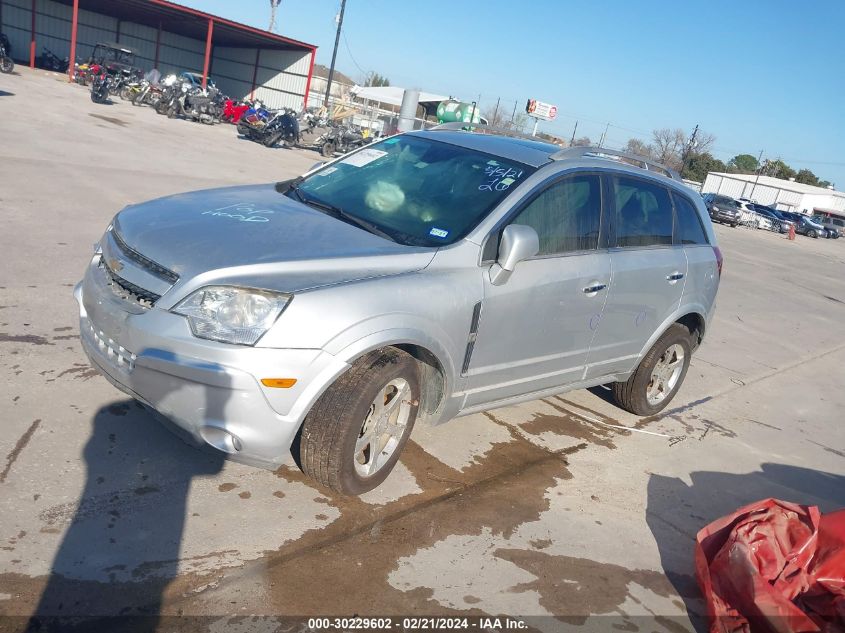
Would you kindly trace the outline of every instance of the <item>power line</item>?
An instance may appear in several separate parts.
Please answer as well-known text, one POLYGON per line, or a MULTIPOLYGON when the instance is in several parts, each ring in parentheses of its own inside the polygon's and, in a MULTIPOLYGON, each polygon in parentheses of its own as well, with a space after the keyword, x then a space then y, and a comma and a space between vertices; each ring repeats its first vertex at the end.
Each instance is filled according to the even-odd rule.
POLYGON ((365 79, 369 72, 370 71, 365 71, 358 63, 352 54, 345 32, 342 32, 342 36, 345 46, 350 58, 355 66, 357 67, 359 71, 365 75, 365 79))

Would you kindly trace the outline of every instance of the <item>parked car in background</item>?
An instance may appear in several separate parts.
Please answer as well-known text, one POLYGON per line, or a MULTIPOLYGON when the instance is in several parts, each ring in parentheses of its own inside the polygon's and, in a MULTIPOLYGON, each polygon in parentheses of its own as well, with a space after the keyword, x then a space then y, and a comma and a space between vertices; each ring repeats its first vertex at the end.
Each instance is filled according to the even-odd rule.
POLYGON ((813 215, 812 219, 823 226, 827 232, 829 238, 837 239, 845 234, 845 218, 841 218, 826 214, 817 213, 813 215))
POLYGON ((711 219, 735 227, 739 224, 741 217, 741 211, 738 203, 735 199, 721 194, 709 193, 702 196, 711 219))
POLYGON ((752 203, 746 200, 741 199, 737 201, 740 211, 740 223, 753 228, 767 230, 773 230, 773 226, 770 218, 758 214, 753 207, 752 203))
POLYGON ((827 232, 823 225, 813 220, 810 216, 794 212, 784 212, 780 213, 795 222, 795 231, 799 234, 814 238, 827 237, 827 232))
MULTIPOLYGON (((202 88, 202 74, 188 71, 184 71, 179 74, 179 79, 190 84, 192 88, 202 88)), ((207 81, 207 88, 216 88, 216 84, 212 78, 208 76, 207 81)))
POLYGON ((514 136, 460 131, 460 123, 396 136, 368 145, 290 181, 192 192, 127 206, 109 224, 76 288, 82 344, 94 366, 122 390, 165 415, 194 440, 251 464, 276 467, 294 452, 305 473, 342 494, 360 494, 378 486, 394 467, 416 421, 434 424, 456 417, 576 389, 608 384, 618 405, 640 416, 662 411, 677 393, 712 318, 723 261, 704 204, 674 172, 647 159, 592 147, 567 148, 514 136))
POLYGON ((751 206, 758 215, 768 218, 772 224, 771 230, 786 234, 789 230, 789 227, 795 225, 794 221, 788 219, 777 210, 771 207, 757 203, 751 203, 751 206))

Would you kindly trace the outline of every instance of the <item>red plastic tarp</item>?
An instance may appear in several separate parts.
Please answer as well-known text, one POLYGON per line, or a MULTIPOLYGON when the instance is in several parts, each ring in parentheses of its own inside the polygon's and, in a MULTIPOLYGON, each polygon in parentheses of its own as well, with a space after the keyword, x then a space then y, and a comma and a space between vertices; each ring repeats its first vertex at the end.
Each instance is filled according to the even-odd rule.
POLYGON ((804 632, 845 633, 845 509, 822 515, 816 506, 805 506, 767 498, 746 506, 708 525, 697 533, 695 559, 698 581, 706 599, 711 633, 742 632, 774 632, 791 633, 804 632))

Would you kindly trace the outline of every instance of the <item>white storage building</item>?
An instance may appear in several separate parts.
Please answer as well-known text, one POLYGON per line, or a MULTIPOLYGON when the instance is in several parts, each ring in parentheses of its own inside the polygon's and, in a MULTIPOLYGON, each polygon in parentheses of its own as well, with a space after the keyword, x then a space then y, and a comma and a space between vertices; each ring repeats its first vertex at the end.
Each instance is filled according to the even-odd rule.
POLYGON ((753 174, 735 174, 710 172, 702 187, 702 193, 719 193, 735 198, 747 198, 781 210, 810 214, 817 212, 835 213, 840 215, 845 214, 845 192, 799 183, 792 180, 785 180, 767 176, 757 176, 753 174))
POLYGON ((45 47, 60 58, 70 58, 75 43, 75 58, 86 60, 98 42, 116 42, 136 52, 136 65, 145 70, 156 67, 163 73, 189 71, 210 76, 224 93, 236 98, 257 97, 272 109, 284 106, 301 109, 307 101, 315 57, 316 46, 189 8, 167 0, 0 0, 0 29, 10 40, 12 56, 19 62, 35 67, 35 59, 45 47))

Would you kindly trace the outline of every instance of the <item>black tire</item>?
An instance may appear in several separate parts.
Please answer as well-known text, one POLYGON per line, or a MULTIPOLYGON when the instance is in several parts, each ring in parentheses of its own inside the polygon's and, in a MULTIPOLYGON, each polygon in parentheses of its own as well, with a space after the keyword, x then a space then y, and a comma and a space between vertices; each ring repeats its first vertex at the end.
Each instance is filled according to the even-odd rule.
POLYGON ((691 355, 691 336, 689 330, 685 327, 676 323, 668 328, 644 357, 627 381, 612 383, 612 390, 614 399, 621 408, 640 416, 648 416, 656 414, 668 405, 678 392, 683 382, 689 366, 691 355), (659 403, 653 404, 648 403, 647 391, 652 378, 652 373, 655 366, 667 350, 676 343, 683 348, 684 354, 682 370, 670 392, 659 403))
POLYGON ((333 158, 336 148, 335 144, 332 142, 325 142, 320 149, 321 155, 328 158, 333 158))
POLYGON ((155 106, 155 110, 157 114, 163 115, 167 113, 169 109, 169 103, 164 100, 159 100, 155 106))
POLYGON ((807 236, 812 238, 814 239, 818 239, 818 234, 816 230, 810 230, 807 234, 807 236))
POLYGON ((178 115, 178 107, 176 104, 172 104, 167 110, 167 116, 169 119, 173 119, 177 117, 178 115))
POLYGON ((132 100, 132 90, 129 86, 125 86, 120 89, 119 95, 122 100, 132 100))
POLYGON ((273 133, 266 137, 262 142, 264 146, 270 148, 275 147, 277 143, 281 137, 281 133, 273 133))
POLYGON ((417 413, 419 397, 419 381, 416 361, 406 353, 394 348, 387 348, 367 354, 360 359, 323 394, 308 414, 302 426, 299 447, 299 462, 304 473, 333 490, 348 495, 359 495, 375 488, 389 475, 410 435, 417 413), (364 477, 357 472, 355 464, 355 447, 372 404, 382 389, 395 379, 404 379, 410 387, 409 415, 402 435, 392 454, 374 474, 364 477))
POLYGON ((100 97, 99 93, 91 91, 90 96, 91 94, 91 99, 94 103, 101 104, 105 103, 106 99, 100 97))
POLYGON ((14 64, 13 60, 9 57, 5 57, 0 58, 0 72, 7 74, 11 73, 14 69, 14 64))
POLYGON ((733 223, 730 225, 732 228, 736 228, 738 225, 738 223, 733 223))

